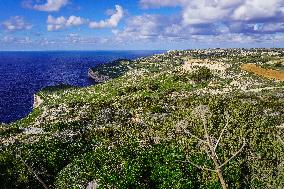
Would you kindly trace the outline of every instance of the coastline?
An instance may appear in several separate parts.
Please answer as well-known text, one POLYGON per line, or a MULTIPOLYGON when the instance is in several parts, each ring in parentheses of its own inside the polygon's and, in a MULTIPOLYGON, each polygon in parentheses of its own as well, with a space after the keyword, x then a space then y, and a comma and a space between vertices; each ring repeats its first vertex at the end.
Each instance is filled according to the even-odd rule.
POLYGON ((88 70, 88 77, 95 81, 97 83, 102 83, 107 81, 107 80, 116 78, 121 76, 131 69, 129 66, 129 65, 132 61, 133 60, 123 59, 118 59, 116 60, 115 60, 105 64, 97 65, 96 67, 90 68, 88 70))
POLYGON ((80 87, 86 87, 96 83, 87 76, 88 69, 100 64, 105 64, 114 60, 122 58, 135 59, 140 57, 149 56, 156 53, 156 51, 74 51, 56 51, 18 52, 14 52, 1 52, 0 63, 1 67, 0 72, 0 89, 1 93, 0 108, 0 122, 7 123, 12 123, 24 118, 31 112, 34 99, 33 95, 46 86, 53 86, 60 83, 64 83, 80 87))

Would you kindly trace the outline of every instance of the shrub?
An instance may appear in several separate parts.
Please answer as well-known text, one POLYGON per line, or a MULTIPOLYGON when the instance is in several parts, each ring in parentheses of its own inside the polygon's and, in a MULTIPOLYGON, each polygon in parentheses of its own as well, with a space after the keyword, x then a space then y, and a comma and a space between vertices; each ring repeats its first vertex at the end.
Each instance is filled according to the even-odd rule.
POLYGON ((88 153, 74 161, 59 173, 56 183, 57 188, 85 188, 88 182, 95 180, 99 185, 100 188, 198 188, 196 169, 181 160, 185 160, 185 154, 182 148, 175 144, 166 143, 154 145, 149 147, 142 147, 134 143, 109 150, 105 148, 100 148, 93 152, 88 153))
POLYGON ((213 75, 210 69, 206 67, 202 67, 192 73, 191 78, 194 81, 198 83, 205 82, 209 80, 213 77, 213 75))
POLYGON ((273 65, 278 68, 282 68, 283 66, 284 65, 280 62, 278 62, 273 65))

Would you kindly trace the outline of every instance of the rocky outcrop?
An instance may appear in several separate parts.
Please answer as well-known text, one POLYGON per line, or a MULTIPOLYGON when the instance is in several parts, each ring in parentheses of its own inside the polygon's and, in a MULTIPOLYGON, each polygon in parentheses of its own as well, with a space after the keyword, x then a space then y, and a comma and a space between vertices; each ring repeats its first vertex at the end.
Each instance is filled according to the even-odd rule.
POLYGON ((96 181, 92 181, 90 182, 89 182, 86 188, 87 189, 97 189, 99 186, 96 181))
POLYGON ((90 68, 88 71, 88 77, 94 80, 95 82, 100 83, 104 82, 108 80, 109 80, 109 76, 106 76, 101 74, 100 75, 98 71, 94 71, 90 68))
POLYGON ((41 97, 35 94, 34 97, 33 109, 34 108, 38 108, 43 102, 44 101, 40 98, 41 97))

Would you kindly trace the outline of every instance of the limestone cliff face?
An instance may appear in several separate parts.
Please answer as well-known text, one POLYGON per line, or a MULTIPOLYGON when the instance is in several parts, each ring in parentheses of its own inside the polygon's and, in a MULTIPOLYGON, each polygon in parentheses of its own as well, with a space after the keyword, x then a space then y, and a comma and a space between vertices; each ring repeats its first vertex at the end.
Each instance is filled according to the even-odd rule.
POLYGON ((43 102, 44 101, 40 98, 41 97, 35 94, 34 97, 33 109, 34 108, 38 108, 43 102))
POLYGON ((110 77, 103 75, 100 74, 96 71, 92 71, 94 70, 90 69, 88 71, 88 77, 94 80, 95 82, 100 83, 104 82, 110 79, 108 78, 110 77))

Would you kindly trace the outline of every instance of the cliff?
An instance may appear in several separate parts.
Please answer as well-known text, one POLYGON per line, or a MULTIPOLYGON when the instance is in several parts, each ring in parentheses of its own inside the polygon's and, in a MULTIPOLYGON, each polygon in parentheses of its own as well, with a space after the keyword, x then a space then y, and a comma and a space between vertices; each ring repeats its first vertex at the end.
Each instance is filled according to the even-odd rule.
POLYGON ((95 82, 100 83, 107 81, 107 80, 116 78, 121 76, 125 74, 130 69, 129 65, 131 62, 130 60, 124 59, 120 59, 116 60, 106 64, 99 65, 95 66, 97 67, 89 68, 88 73, 88 77, 94 80, 95 82))
POLYGON ((39 96, 35 94, 34 95, 34 99, 33 108, 38 108, 43 102, 42 98, 39 96))

